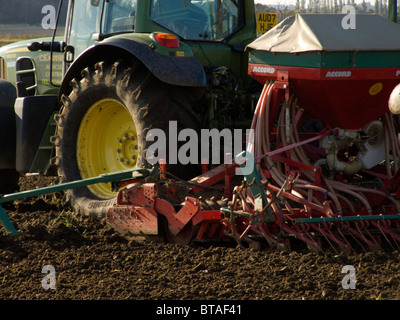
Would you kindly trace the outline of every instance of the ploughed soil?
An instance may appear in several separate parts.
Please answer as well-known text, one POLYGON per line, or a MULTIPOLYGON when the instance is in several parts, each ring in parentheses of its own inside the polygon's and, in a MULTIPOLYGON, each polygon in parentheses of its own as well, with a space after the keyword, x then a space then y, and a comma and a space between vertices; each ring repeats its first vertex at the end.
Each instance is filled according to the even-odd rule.
MULTIPOLYGON (((272 300, 400 300, 400 252, 391 250, 379 253, 361 252, 348 256, 328 250, 325 254, 316 254, 303 249, 288 251, 280 251, 264 249, 240 248, 233 244, 194 244, 183 246, 156 241, 125 238, 109 227, 104 221, 93 218, 74 216, 68 206, 63 206, 60 193, 17 201, 3 205, 13 224, 24 233, 17 236, 7 236, 2 228, 0 235, 0 299, 25 300, 69 299, 90 300, 115 300, 272 300), (342 270, 345 265, 354 267, 356 283, 355 289, 345 289, 342 284, 350 284, 342 270), (45 289, 42 284, 51 285, 50 273, 42 273, 42 268, 49 265, 55 269, 55 289, 45 289)), ((20 180, 21 190, 29 189, 54 183, 54 178, 44 177, 25 177, 20 180)))

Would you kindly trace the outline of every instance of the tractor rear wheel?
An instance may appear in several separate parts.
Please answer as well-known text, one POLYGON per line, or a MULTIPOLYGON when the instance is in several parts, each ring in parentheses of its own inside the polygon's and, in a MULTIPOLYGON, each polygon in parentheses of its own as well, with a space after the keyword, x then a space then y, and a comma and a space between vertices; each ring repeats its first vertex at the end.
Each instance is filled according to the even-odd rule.
MULTIPOLYGON (((82 80, 71 80, 72 92, 67 96, 62 97, 63 106, 61 112, 56 116, 57 132, 54 142, 56 147, 56 156, 54 161, 58 168, 58 174, 64 182, 97 176, 101 174, 140 167, 146 163, 146 150, 153 141, 146 141, 146 133, 153 128, 163 129, 168 141, 168 129, 169 121, 177 121, 178 131, 187 128, 198 129, 199 122, 191 107, 195 100, 188 90, 160 82, 141 62, 134 60, 123 60, 112 63, 98 62, 93 69, 85 68, 82 72, 82 80)), ((111 190, 111 183, 101 183, 65 192, 67 198, 78 212, 87 215, 104 216, 110 206, 114 204, 117 192, 111 190)), ((175 171, 179 165, 167 169, 175 171)), ((179 167, 185 169, 185 165, 179 167)))
POLYGON ((13 193, 19 191, 19 182, 20 174, 14 169, 1 169, 0 172, 0 193, 5 194, 9 193, 13 193))

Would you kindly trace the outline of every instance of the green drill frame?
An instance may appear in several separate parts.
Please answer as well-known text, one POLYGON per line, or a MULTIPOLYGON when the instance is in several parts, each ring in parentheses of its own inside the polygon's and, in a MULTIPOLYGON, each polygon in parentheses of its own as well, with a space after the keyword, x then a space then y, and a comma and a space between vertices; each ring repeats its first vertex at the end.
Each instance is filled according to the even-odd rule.
MULTIPOLYGON (((264 189, 262 185, 261 179, 258 173, 254 159, 253 155, 248 152, 244 151, 239 154, 236 158, 242 168, 246 168, 246 162, 251 163, 253 167, 250 173, 245 174, 246 181, 249 183, 249 188, 254 198, 255 204, 255 211, 262 211, 263 209, 269 202, 264 189)), ((265 212, 265 216, 263 218, 264 222, 268 223, 272 223, 276 221, 275 220, 271 208, 267 208, 265 212)))
POLYGON ((103 174, 97 177, 90 178, 68 182, 56 185, 25 191, 8 194, 0 195, 0 221, 6 230, 8 234, 13 235, 21 234, 21 232, 16 229, 10 220, 1 204, 4 203, 36 196, 53 193, 55 192, 82 187, 98 183, 102 183, 119 181, 131 179, 136 179, 143 178, 149 175, 149 170, 142 168, 135 168, 131 170, 118 171, 118 172, 103 174))

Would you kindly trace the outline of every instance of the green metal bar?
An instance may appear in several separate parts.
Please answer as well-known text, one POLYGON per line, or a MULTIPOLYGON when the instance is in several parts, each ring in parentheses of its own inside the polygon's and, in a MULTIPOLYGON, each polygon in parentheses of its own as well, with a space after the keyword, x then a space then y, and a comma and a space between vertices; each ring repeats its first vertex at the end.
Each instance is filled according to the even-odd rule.
POLYGON ((332 217, 310 218, 300 218, 292 220, 293 224, 313 223, 336 222, 343 222, 366 221, 387 220, 391 220, 400 219, 400 214, 394 214, 392 215, 377 215, 355 216, 348 216, 332 217))
POLYGON ((82 187, 93 184, 100 183, 110 182, 128 179, 133 178, 139 178, 145 176, 148 171, 147 169, 139 168, 135 168, 133 169, 127 170, 111 173, 103 174, 97 177, 68 182, 56 185, 30 190, 15 193, 0 195, 0 204, 3 203, 26 198, 60 191, 82 187), (141 175, 134 176, 135 171, 141 173, 141 175))
POLYGON ((51 186, 30 190, 8 194, 0 195, 0 222, 9 234, 13 235, 17 235, 21 233, 15 229, 1 204, 6 202, 10 202, 16 200, 23 199, 40 195, 52 193, 60 191, 82 187, 93 184, 117 181, 135 178, 141 178, 146 176, 150 173, 148 169, 140 168, 136 168, 112 173, 103 174, 97 177, 73 181, 51 186))
POLYGON ((3 207, 0 204, 0 221, 1 223, 9 234, 13 235, 17 235, 21 233, 20 231, 16 230, 6 213, 3 207))
POLYGON ((229 213, 233 212, 235 214, 242 216, 248 217, 252 217, 254 216, 246 212, 237 211, 233 210, 232 211, 228 208, 220 208, 220 212, 231 214, 229 213))
MULTIPOLYGON (((254 159, 253 154, 244 151, 236 156, 236 163, 240 163, 241 168, 246 168, 246 161, 253 164, 253 168, 250 174, 245 175, 247 181, 250 185, 249 187, 254 198, 255 204, 255 209, 261 211, 268 203, 268 199, 265 193, 265 191, 262 185, 261 179, 258 173, 254 159)), ((271 208, 268 208, 265 213, 264 220, 267 223, 273 223, 275 220, 271 208)))

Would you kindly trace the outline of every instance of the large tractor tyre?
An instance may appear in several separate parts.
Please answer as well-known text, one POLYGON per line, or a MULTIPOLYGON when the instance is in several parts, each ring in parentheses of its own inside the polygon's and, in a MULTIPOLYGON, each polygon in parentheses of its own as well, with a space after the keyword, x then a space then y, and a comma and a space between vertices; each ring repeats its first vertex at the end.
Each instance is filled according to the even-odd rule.
MULTIPOLYGON (((155 141, 146 141, 146 134, 151 129, 162 129, 165 133, 168 142, 169 121, 177 121, 178 131, 187 128, 198 130, 199 124, 198 118, 191 108, 195 101, 189 90, 164 83, 159 80, 141 63, 135 60, 123 60, 112 63, 98 62, 93 69, 85 68, 82 72, 82 80, 73 79, 71 83, 72 90, 68 96, 62 96, 63 106, 60 113, 55 117, 57 124, 57 133, 54 140, 56 151, 55 163, 58 167, 58 174, 64 182, 97 176, 101 174, 139 167, 146 165, 146 150, 155 141)), ((103 217, 109 208, 115 203, 116 191, 112 191, 110 182, 93 185, 71 190, 66 192, 66 198, 80 214, 103 217)), ((186 175, 187 167, 177 164, 167 166, 167 170, 178 175, 186 175)))
POLYGON ((14 169, 1 169, 0 172, 0 193, 2 194, 13 193, 19 191, 19 182, 20 174, 14 169))
POLYGON ((2 151, 0 157, 0 194, 12 193, 19 190, 19 180, 20 176, 15 168, 16 150, 16 126, 14 106, 17 96, 17 92, 15 86, 6 80, 0 79, 0 143, 2 151))

